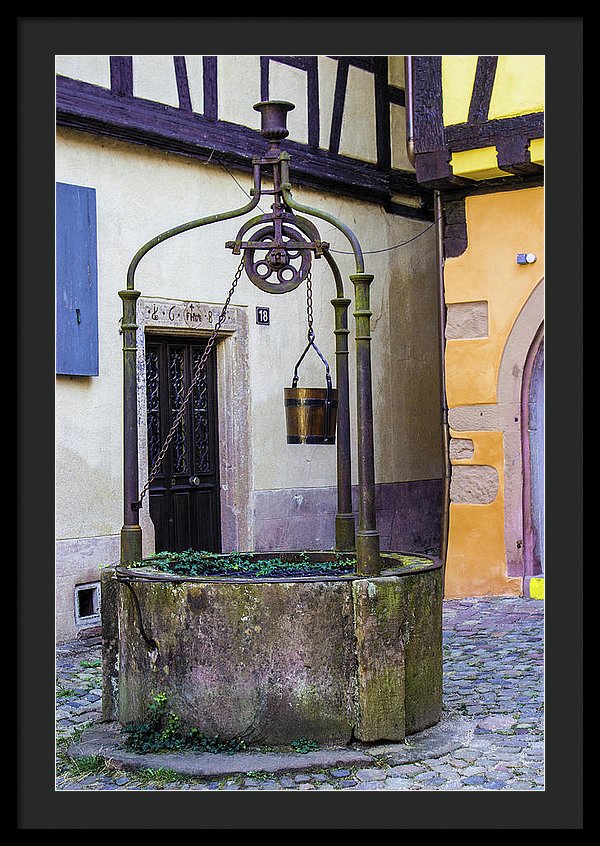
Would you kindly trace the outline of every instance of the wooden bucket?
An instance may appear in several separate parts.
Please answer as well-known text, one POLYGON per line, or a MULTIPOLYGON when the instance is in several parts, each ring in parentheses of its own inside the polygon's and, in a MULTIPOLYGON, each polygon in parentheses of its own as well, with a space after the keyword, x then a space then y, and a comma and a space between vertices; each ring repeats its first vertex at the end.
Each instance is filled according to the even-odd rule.
POLYGON ((301 388, 293 387, 284 389, 284 401, 286 417, 287 443, 292 444, 335 444, 335 438, 338 398, 337 388, 301 388))

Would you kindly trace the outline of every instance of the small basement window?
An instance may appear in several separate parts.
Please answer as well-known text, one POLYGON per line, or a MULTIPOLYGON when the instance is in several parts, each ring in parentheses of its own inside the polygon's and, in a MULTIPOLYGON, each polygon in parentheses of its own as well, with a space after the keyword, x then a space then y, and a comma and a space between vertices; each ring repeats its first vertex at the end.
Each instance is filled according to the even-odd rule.
POLYGON ((76 623, 84 625, 94 624, 100 621, 100 583, 83 584, 75 587, 75 615, 76 623))

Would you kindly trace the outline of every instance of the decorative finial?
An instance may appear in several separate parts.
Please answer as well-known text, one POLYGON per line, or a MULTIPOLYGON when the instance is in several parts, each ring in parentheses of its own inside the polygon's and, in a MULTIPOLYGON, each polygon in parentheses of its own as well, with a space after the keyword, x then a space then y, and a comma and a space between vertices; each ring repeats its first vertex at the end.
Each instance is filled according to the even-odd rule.
POLYGON ((279 142, 288 136, 289 132, 287 128, 287 112, 295 108, 294 104, 286 101, 266 101, 255 104, 253 108, 261 113, 261 135, 271 143, 271 147, 266 155, 269 156, 279 156, 279 142))

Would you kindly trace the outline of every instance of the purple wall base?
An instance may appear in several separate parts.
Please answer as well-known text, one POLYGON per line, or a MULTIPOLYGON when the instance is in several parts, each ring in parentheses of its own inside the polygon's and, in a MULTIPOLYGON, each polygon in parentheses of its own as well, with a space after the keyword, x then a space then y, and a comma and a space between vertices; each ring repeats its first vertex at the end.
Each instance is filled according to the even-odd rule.
MULTIPOLYGON (((254 515, 254 549, 266 551, 278 550, 331 549, 335 544, 336 488, 328 487, 256 491, 254 515)), ((385 551, 433 552, 439 551, 442 495, 442 481, 437 479, 381 484, 376 485, 377 528, 380 534, 380 548, 385 551)), ((358 510, 358 493, 353 489, 353 504, 355 515, 358 510)))

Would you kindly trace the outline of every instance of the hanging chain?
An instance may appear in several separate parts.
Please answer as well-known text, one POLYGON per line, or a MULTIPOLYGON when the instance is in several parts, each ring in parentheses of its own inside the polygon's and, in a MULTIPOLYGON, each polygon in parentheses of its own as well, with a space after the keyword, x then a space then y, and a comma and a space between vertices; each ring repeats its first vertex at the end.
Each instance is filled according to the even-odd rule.
POLYGON ((312 294, 312 279, 310 269, 307 275, 307 312, 308 334, 308 338, 309 342, 314 341, 315 335, 313 328, 313 317, 312 294))
POLYGON ((183 401, 174 419, 168 434, 150 472, 146 483, 137 502, 130 504, 135 511, 140 509, 144 498, 151 484, 158 474, 171 442, 177 430, 197 384, 202 380, 203 384, 200 400, 206 391, 206 375, 205 370, 206 362, 214 345, 218 333, 226 317, 229 305, 244 268, 244 258, 242 258, 236 272, 225 302, 218 319, 208 340, 204 351, 198 363, 191 383, 184 396, 183 401))

